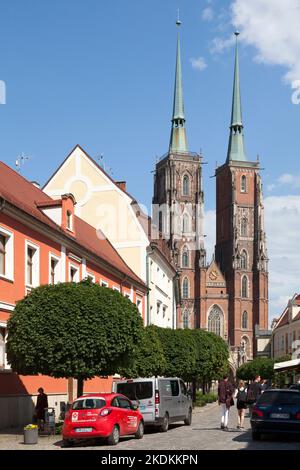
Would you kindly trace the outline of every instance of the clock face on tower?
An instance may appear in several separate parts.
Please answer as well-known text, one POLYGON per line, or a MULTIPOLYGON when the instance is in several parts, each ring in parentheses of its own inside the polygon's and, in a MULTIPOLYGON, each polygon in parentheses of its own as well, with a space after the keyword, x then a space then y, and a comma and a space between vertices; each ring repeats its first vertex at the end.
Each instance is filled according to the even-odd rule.
POLYGON ((209 278, 214 281, 217 279, 218 275, 216 271, 214 270, 209 274, 209 278))

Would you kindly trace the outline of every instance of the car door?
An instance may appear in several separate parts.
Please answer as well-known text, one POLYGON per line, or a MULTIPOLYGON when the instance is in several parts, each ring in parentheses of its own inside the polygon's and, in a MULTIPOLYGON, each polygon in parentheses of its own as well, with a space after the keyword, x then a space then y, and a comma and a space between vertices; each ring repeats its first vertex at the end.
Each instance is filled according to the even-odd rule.
POLYGON ((170 381, 171 385, 172 397, 172 410, 170 416, 171 420, 175 421, 176 420, 182 416, 181 399, 180 388, 178 379, 171 379, 170 381))
POLYGON ((126 398, 121 396, 118 396, 118 401, 122 417, 122 420, 124 428, 124 434, 132 434, 136 432, 137 431, 138 423, 138 413, 134 410, 132 409, 132 405, 130 401, 126 398))
POLYGON ((181 409, 181 414, 184 418, 185 417, 188 415, 188 412, 190 404, 190 399, 189 399, 186 386, 182 380, 180 380, 180 391, 181 409))

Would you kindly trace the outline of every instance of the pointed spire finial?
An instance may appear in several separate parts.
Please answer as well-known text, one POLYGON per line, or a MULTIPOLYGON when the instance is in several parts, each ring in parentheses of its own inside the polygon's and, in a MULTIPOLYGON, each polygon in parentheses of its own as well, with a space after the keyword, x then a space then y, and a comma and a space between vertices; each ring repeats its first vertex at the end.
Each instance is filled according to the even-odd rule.
POLYGON ((177 11, 178 15, 177 13, 177 19, 176 24, 178 27, 182 24, 180 20, 180 12, 179 7, 177 11))
MULTIPOLYGON (((184 103, 183 98, 182 75, 181 61, 180 42, 180 35, 178 30, 177 46, 175 79, 174 98, 173 108, 172 125, 171 137, 170 142, 170 151, 177 152, 188 152, 185 125, 184 103)), ((178 15, 176 23, 177 27, 179 28, 181 24, 179 17, 179 8, 178 10, 178 15)))
POLYGON ((245 153, 243 129, 242 112, 240 85, 239 57, 238 50, 238 37, 240 34, 238 30, 234 33, 236 37, 235 60, 234 74, 233 95, 232 106, 231 123, 230 130, 231 128, 230 136, 227 160, 227 162, 232 161, 248 161, 245 153))

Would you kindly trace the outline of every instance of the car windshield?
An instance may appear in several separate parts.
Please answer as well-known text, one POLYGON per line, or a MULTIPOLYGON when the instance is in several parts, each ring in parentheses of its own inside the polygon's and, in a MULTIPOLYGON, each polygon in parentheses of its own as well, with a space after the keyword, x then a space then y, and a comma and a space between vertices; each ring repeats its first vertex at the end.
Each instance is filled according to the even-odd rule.
POLYGON ((131 400, 139 400, 152 398, 153 394, 153 385, 151 381, 147 382, 141 382, 125 383, 121 383, 117 384, 117 389, 118 393, 122 394, 129 398, 131 400))
POLYGON ((296 392, 291 392, 273 391, 267 392, 267 391, 263 393, 263 395, 259 398, 258 403, 260 405, 275 405, 279 404, 284 405, 300 405, 300 393, 296 392))
POLYGON ((80 399, 75 401, 73 404, 72 409, 75 410, 98 409, 99 409, 107 405, 104 399, 100 398, 83 398, 85 399, 80 399))

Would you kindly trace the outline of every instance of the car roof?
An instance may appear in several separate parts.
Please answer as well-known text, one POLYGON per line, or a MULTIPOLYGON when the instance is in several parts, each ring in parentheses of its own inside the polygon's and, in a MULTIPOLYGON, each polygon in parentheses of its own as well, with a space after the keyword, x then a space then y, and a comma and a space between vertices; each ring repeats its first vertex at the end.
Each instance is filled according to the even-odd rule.
POLYGON ((106 392, 104 393, 93 393, 85 394, 81 396, 76 398, 74 401, 81 399, 88 398, 103 398, 109 400, 115 397, 116 396, 125 396, 121 394, 113 392, 106 392))
POLYGON ((299 391, 294 389, 269 389, 265 390, 263 394, 260 396, 262 396, 266 393, 270 393, 274 392, 279 393, 295 393, 295 392, 299 393, 299 391))

